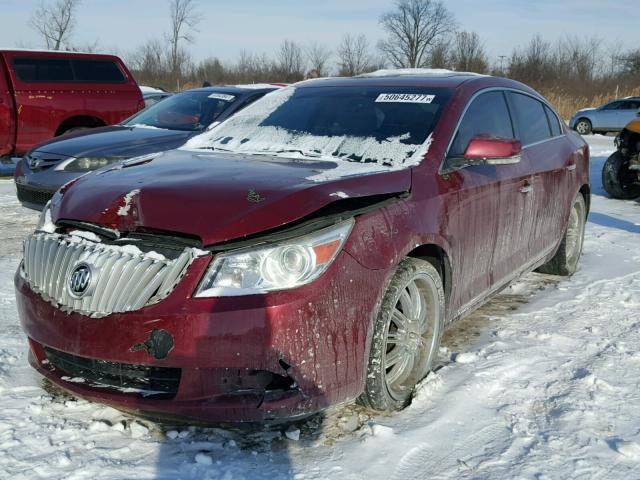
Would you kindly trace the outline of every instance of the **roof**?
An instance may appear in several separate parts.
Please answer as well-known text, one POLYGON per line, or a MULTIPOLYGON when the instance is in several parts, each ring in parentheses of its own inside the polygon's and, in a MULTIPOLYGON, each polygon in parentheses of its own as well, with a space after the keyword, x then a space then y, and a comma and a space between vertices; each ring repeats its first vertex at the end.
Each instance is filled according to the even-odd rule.
POLYGON ((238 95, 243 94, 264 91, 273 91, 281 87, 266 85, 264 87, 256 88, 250 88, 243 86, 218 86, 214 85, 207 87, 197 88, 186 90, 179 93, 198 91, 216 93, 225 93, 238 95))
POLYGON ((26 53, 47 54, 54 54, 74 56, 93 56, 114 57, 118 57, 113 54, 101 53, 79 52, 74 51, 58 50, 37 49, 15 48, 4 48, 0 47, 0 52, 5 53, 11 53, 15 52, 18 53, 22 52, 26 53))
POLYGON ((296 87, 334 87, 357 86, 405 86, 409 87, 424 86, 435 88, 455 88, 464 83, 471 80, 493 78, 492 77, 474 74, 446 71, 441 71, 437 73, 423 71, 410 74, 369 75, 365 75, 353 77, 331 77, 308 80, 295 84, 296 87))
POLYGON ((359 78, 382 77, 414 76, 427 77, 448 77, 461 75, 468 76, 484 76, 480 74, 469 72, 457 72, 452 70, 446 69, 411 68, 400 68, 398 69, 381 69, 376 71, 363 74, 356 76, 359 78))

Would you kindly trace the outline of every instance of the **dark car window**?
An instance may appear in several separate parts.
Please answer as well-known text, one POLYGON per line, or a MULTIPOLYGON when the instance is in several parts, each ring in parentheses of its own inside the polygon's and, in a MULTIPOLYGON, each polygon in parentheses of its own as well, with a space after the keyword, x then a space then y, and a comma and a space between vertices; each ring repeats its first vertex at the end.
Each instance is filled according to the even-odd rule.
POLYGON ((503 93, 498 91, 493 91, 479 95, 471 104, 464 115, 457 132, 449 152, 449 156, 457 157, 463 156, 471 139, 480 135, 510 139, 514 138, 514 133, 512 123, 503 93))
POLYGON ((185 92, 171 96, 149 107, 122 123, 129 126, 142 125, 173 130, 194 131, 200 131, 209 125, 237 99, 236 95, 223 92, 197 90, 185 92))
POLYGON ((553 136, 559 136, 563 134, 558 118, 555 114, 550 108, 545 105, 544 107, 546 112, 551 130, 553 136))
POLYGON ((126 79, 123 73, 115 62, 106 60, 72 60, 71 62, 74 72, 76 81, 83 82, 118 83, 123 83, 126 79))
POLYGON ((127 80, 116 62, 105 60, 60 59, 27 57, 23 58, 14 58, 12 64, 17 77, 23 82, 27 83, 46 82, 58 83, 65 82, 111 83, 121 83, 127 80))
POLYGON ((602 110, 616 110, 621 108, 622 106, 622 102, 618 101, 614 101, 602 107, 602 110))
POLYGON ((622 102, 622 105, 620 109, 625 110, 635 110, 640 109, 640 101, 635 101, 631 100, 633 101, 626 101, 622 102))
POLYGON ((71 82, 74 80, 73 71, 69 59, 50 59, 32 58, 28 58, 14 58, 12 63, 15 72, 18 78, 24 82, 71 82))
POLYGON ((523 146, 533 144, 548 139, 552 136, 543 103, 527 95, 510 92, 509 95, 512 107, 512 112, 518 128, 520 140, 523 146))

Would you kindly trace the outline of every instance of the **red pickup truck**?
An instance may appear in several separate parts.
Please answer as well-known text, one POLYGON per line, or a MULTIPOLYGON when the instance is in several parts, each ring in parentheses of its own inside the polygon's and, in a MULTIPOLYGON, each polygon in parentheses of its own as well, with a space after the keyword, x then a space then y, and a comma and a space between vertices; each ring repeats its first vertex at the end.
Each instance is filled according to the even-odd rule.
POLYGON ((63 52, 17 50, 0 50, 0 157, 19 156, 37 144, 75 129, 98 127, 118 123, 144 107, 142 94, 134 79, 122 61, 117 56, 63 52))

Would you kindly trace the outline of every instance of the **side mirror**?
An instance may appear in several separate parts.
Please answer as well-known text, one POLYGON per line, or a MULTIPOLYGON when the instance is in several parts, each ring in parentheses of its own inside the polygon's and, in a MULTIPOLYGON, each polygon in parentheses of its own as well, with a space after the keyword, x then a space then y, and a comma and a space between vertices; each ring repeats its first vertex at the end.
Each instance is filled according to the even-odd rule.
POLYGON ((474 164, 482 164, 497 165, 518 163, 521 158, 522 146, 520 140, 478 136, 471 139, 463 157, 474 164))
POLYGON ((446 163, 450 169, 457 169, 477 165, 496 165, 515 164, 520 162, 521 158, 522 146, 519 140, 494 137, 484 136, 478 136, 471 139, 463 156, 449 158, 446 163))

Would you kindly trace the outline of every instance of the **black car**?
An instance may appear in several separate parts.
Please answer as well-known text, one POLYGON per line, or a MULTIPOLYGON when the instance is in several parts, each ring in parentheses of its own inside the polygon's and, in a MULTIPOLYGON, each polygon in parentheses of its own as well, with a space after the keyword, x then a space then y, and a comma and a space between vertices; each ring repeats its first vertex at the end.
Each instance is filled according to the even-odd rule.
POLYGON ((17 164, 14 176, 19 200, 25 207, 41 210, 59 187, 89 171, 97 169, 112 163, 143 155, 177 148, 186 142, 189 138, 222 121, 279 86, 273 85, 210 87, 190 90, 171 96, 131 117, 118 125, 71 133, 36 146, 17 164))

